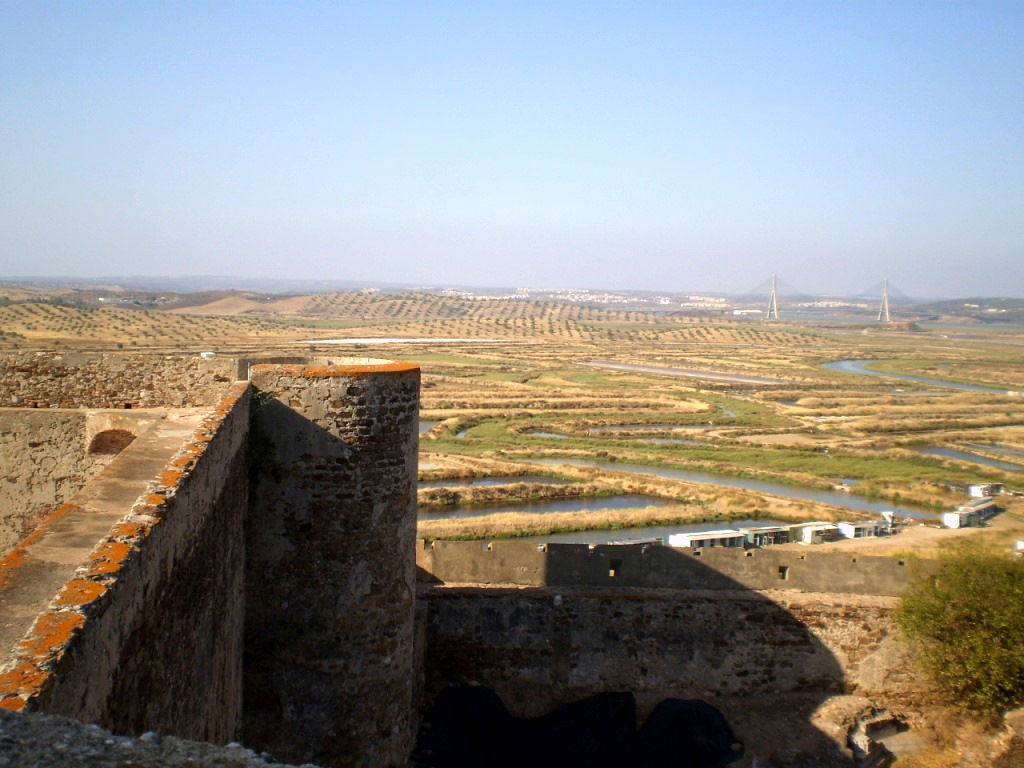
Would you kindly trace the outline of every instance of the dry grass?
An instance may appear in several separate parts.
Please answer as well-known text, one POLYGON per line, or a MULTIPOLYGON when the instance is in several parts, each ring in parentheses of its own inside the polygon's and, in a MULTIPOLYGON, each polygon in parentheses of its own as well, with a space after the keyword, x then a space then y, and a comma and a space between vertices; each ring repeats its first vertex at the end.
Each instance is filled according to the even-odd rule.
POLYGON ((680 505, 669 507, 650 507, 630 510, 608 509, 583 512, 527 513, 503 513, 478 517, 437 520, 420 520, 417 527, 417 536, 426 539, 517 537, 567 531, 604 529, 608 530, 678 523, 683 524, 718 519, 699 506, 680 505))
MULTIPOLYGON (((358 354, 419 361, 424 369, 421 417, 443 422, 421 438, 443 465, 476 475, 494 470, 468 466, 474 458, 508 455, 600 457, 777 480, 798 485, 829 488, 842 476, 860 478, 861 487, 887 498, 951 504, 959 495, 942 485, 943 480, 999 479, 1012 483, 1020 478, 956 462, 922 461, 915 451, 922 444, 1004 443, 1024 446, 1024 397, 933 390, 822 369, 822 361, 846 358, 879 359, 908 372, 1012 381, 1024 353, 1024 334, 973 329, 963 333, 892 334, 870 330, 816 329, 632 311, 551 301, 471 300, 439 295, 338 293, 312 296, 263 297, 246 294, 210 294, 192 307, 180 296, 174 310, 71 307, 43 301, 39 293, 20 293, 0 309, 0 347, 253 350, 338 355, 353 351, 344 347, 292 343, 298 340, 344 336, 458 336, 482 341, 434 348, 421 345, 364 345, 358 354), (784 378, 790 384, 764 387, 593 369, 584 366, 593 359, 784 378), (611 425, 704 425, 713 429, 600 432, 594 428, 611 425), (696 440, 698 445, 644 443, 651 438, 696 440), (566 434, 564 440, 528 436, 537 430, 566 434)), ((710 514, 788 514, 800 505, 709 485, 666 484, 597 470, 575 475, 580 483, 679 499, 710 514)), ((509 498, 547 492, 526 485, 509 494, 509 498)), ((817 507, 812 516, 830 518, 829 512, 817 507)))

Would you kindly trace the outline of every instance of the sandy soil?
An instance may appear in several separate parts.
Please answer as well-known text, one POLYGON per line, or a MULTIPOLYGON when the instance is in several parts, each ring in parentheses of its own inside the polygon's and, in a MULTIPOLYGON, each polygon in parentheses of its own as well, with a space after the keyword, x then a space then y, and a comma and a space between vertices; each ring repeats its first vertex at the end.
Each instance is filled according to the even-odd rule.
MULTIPOLYGON (((985 528, 946 529, 931 525, 912 525, 904 528, 895 536, 881 538, 846 540, 815 546, 815 551, 861 552, 876 555, 899 554, 913 552, 922 555, 933 555, 949 543, 970 538, 979 538, 1000 545, 1011 546, 1015 539, 1024 539, 1024 499, 1017 498, 1007 502, 1007 510, 992 519, 985 528)), ((795 544, 778 545, 784 549, 806 549, 805 545, 795 544)))

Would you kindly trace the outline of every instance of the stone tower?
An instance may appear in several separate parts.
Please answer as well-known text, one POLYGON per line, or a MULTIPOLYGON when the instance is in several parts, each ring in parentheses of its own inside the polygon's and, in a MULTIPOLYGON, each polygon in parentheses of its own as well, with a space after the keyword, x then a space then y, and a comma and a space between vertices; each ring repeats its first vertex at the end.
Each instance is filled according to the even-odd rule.
POLYGON ((415 365, 360 358, 331 366, 254 366, 252 373, 254 392, 251 444, 251 500, 246 533, 246 636, 243 740, 247 745, 269 751, 278 759, 341 766, 389 766, 405 764, 415 734, 413 629, 419 370, 415 365))

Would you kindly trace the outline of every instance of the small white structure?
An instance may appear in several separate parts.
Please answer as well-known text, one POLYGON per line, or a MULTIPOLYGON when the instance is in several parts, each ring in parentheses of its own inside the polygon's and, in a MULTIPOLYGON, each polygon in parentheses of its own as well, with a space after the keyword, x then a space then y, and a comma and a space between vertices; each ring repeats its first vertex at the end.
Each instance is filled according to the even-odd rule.
POLYGON ((954 510, 942 513, 942 524, 948 528, 958 528, 979 526, 999 511, 999 508, 991 497, 984 497, 960 505, 954 510))
POLYGON ((761 547, 776 544, 783 544, 788 543, 791 539, 791 526, 761 526, 740 529, 745 535, 747 544, 754 547, 761 547))
POLYGON ((980 522, 979 514, 969 511, 958 510, 947 511, 942 514, 942 523, 944 527, 954 529, 977 526, 980 522))
POLYGON ((836 524, 819 521, 809 523, 796 525, 792 526, 792 535, 793 539, 807 545, 816 544, 835 540, 842 537, 836 524))
POLYGON ((836 524, 840 534, 844 537, 852 539, 857 538, 876 537, 882 535, 884 529, 886 524, 884 522, 872 521, 860 521, 856 522, 840 522, 836 524))
POLYGON ((734 547, 743 548, 746 536, 742 531, 733 529, 671 534, 668 538, 668 545, 672 547, 689 548, 734 547))
POLYGON ((976 483, 967 485, 968 495, 975 498, 982 498, 998 496, 1004 492, 1004 485, 1000 483, 976 483))

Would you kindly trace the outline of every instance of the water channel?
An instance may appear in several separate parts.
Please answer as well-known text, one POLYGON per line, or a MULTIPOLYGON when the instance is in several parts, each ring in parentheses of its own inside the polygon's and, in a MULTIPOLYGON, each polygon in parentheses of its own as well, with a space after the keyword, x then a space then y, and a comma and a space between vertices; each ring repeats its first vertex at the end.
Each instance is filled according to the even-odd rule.
POLYGON ((543 475, 535 475, 505 476, 495 476, 468 478, 456 478, 441 480, 423 481, 418 484, 418 489, 447 488, 459 488, 475 486, 482 487, 504 485, 515 483, 539 483, 556 485, 569 483, 574 481, 543 475))
POLYGON ((873 500, 847 492, 810 489, 780 484, 767 481, 661 467, 585 460, 555 459, 518 459, 522 462, 549 466, 558 465, 589 467, 633 474, 645 474, 670 479, 742 489, 771 494, 782 497, 829 504, 861 512, 880 513, 884 511, 892 511, 899 516, 923 519, 936 519, 936 513, 914 507, 873 500))
POLYGON ((837 371, 900 380, 965 391, 972 391, 991 392, 1004 394, 1008 391, 1001 388, 968 384, 948 381, 919 376, 883 372, 867 369, 867 365, 880 361, 876 360, 863 359, 859 360, 839 360, 823 364, 823 367, 837 371))
POLYGON ((955 459, 988 466, 1005 471, 1016 472, 1024 471, 1024 467, 1017 465, 954 449, 942 447, 930 448, 922 449, 918 452, 924 455, 955 459))
POLYGON ((501 503, 475 506, 437 507, 420 507, 419 516, 421 520, 436 520, 477 517, 507 513, 534 514, 545 514, 559 512, 576 512, 612 509, 641 509, 647 507, 662 507, 675 505, 679 502, 668 499, 638 494, 626 494, 618 496, 594 497, 576 497, 528 502, 501 503))
POLYGON ((968 447, 979 450, 986 450, 1024 458, 1024 449, 1017 449, 1009 446, 997 444, 968 444, 968 447))
POLYGON ((587 430, 588 434, 592 435, 604 433, 610 433, 634 431, 663 431, 686 430, 708 430, 712 425, 705 423, 700 424, 630 424, 594 427, 587 430))

